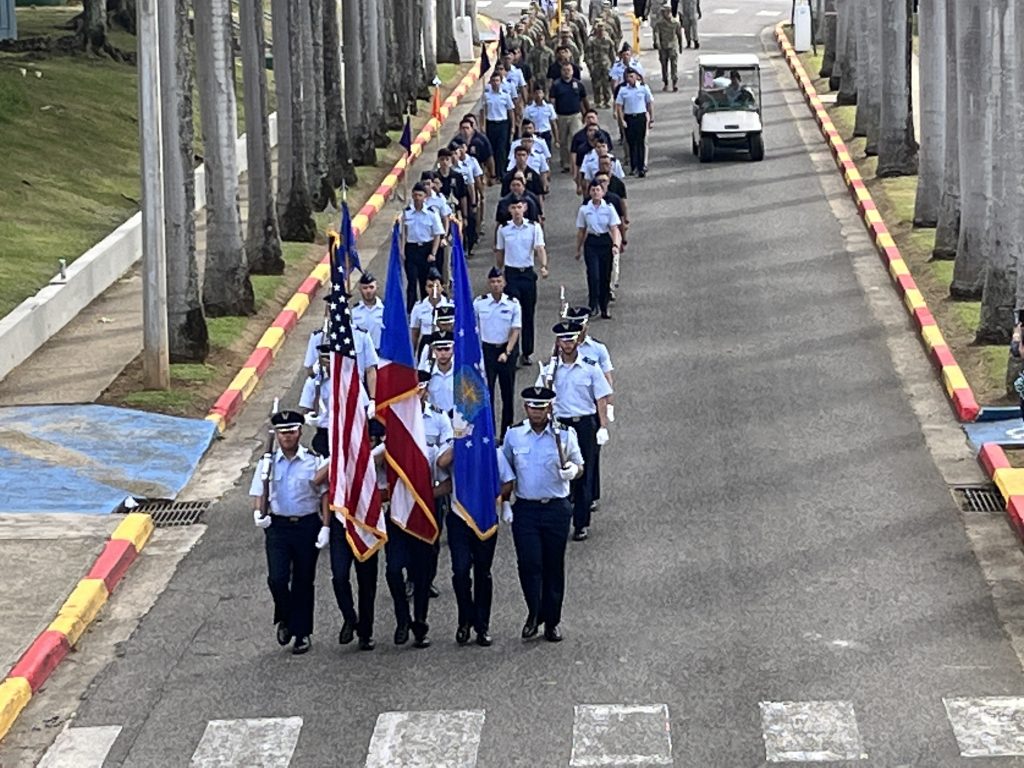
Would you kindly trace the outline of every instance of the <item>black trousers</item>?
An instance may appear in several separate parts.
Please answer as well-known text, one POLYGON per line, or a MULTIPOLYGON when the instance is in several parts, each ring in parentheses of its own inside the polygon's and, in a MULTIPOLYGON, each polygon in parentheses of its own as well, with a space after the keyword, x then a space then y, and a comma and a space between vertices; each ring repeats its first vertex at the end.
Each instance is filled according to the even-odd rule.
POLYGON ((344 620, 355 627, 359 638, 364 640, 372 638, 375 612, 375 601, 378 579, 378 556, 376 552, 363 563, 356 559, 346 539, 345 526, 332 516, 329 550, 332 575, 332 584, 337 603, 344 620), (355 606, 350 580, 350 574, 354 564, 358 593, 358 613, 355 606))
POLYGON ((314 436, 311 441, 310 446, 314 453, 327 459, 330 455, 329 430, 324 427, 317 427, 314 436))
POLYGON ((312 633, 315 598, 314 585, 319 550, 315 546, 321 524, 320 515, 309 514, 296 518, 273 515, 271 526, 265 530, 265 545, 268 567, 268 584, 274 603, 274 623, 284 622, 295 637, 306 637, 312 633))
POLYGON ((493 150, 496 174, 499 179, 503 175, 502 170, 507 165, 511 141, 511 121, 507 120, 487 120, 485 130, 486 135, 491 144, 493 150))
POLYGON ((506 344, 494 344, 482 343, 482 347, 487 384, 490 392, 492 411, 495 407, 495 381, 497 381, 501 393, 502 407, 500 419, 499 436, 503 437, 508 427, 512 424, 514 416, 514 393, 515 375, 518 356, 518 350, 514 350, 508 357, 505 363, 499 363, 498 358, 506 349, 506 344))
POLYGON ((404 253, 405 257, 405 271, 407 280, 406 293, 407 313, 411 311, 412 307, 418 299, 426 298, 426 282, 427 272, 431 264, 426 261, 432 250, 432 242, 420 244, 409 242, 405 245, 404 253))
POLYGON ((648 116, 646 112, 625 115, 626 126, 625 131, 625 136, 628 147, 631 170, 637 172, 646 169, 646 141, 648 116))
POLYGON ((520 268, 506 266, 504 270, 507 285, 506 293, 520 302, 522 313, 522 327, 520 337, 520 348, 524 356, 532 356, 534 352, 535 336, 535 318, 537 298, 537 289, 538 275, 532 267, 520 268))
POLYGON ((551 629, 560 623, 565 586, 565 554, 572 512, 569 500, 556 498, 546 502, 523 499, 517 499, 513 506, 512 531, 520 583, 529 615, 551 629))
POLYGON ((393 600, 398 626, 409 626, 412 621, 422 624, 421 630, 425 633, 429 603, 429 589, 433 569, 437 567, 434 546, 411 535, 392 523, 389 517, 387 523, 388 540, 385 546, 386 561, 385 578, 393 600), (410 610, 405 588, 404 570, 407 574, 414 587, 412 615, 410 610))
POLYGON ((588 291, 588 299, 591 310, 598 309, 603 313, 608 313, 611 291, 611 279, 613 263, 612 248, 612 239, 610 234, 597 235, 593 234, 588 234, 584 242, 584 257, 586 268, 588 291))
POLYGON ((463 233, 464 245, 467 255, 474 249, 479 239, 476 216, 477 206, 469 206, 467 218, 463 225, 463 233))
POLYGON ((597 452, 596 433, 598 426, 598 419, 596 414, 584 416, 558 419, 564 426, 573 428, 576 432, 584 464, 584 471, 579 477, 571 482, 570 491, 573 512, 572 517, 574 530, 589 526, 591 521, 590 505, 594 499, 595 487, 595 479, 597 474, 596 457, 597 452))
POLYGON ((554 151, 553 140, 553 132, 550 130, 543 132, 537 132, 536 135, 544 139, 548 147, 549 151, 554 151))
POLYGON ((458 514, 452 510, 448 515, 448 545, 450 552, 452 568, 452 584, 457 604, 458 626, 472 626, 477 633, 488 632, 492 605, 493 585, 491 570, 498 536, 496 532, 485 540, 481 540, 458 514))
POLYGON ((634 13, 637 18, 642 19, 647 18, 648 0, 634 0, 634 13))

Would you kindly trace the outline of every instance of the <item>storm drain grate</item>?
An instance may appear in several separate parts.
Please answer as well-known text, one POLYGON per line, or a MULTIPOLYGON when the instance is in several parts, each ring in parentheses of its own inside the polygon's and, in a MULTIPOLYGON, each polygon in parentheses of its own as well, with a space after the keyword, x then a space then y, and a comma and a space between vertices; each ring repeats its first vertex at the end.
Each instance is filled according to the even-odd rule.
POLYGON ((965 511, 988 512, 999 513, 1005 511, 1005 505, 1001 495, 996 487, 989 485, 968 485, 964 486, 953 486, 952 492, 961 509, 965 511))
POLYGON ((145 503, 130 511, 146 513, 152 516, 155 527, 164 528, 186 526, 196 524, 212 503, 208 501, 187 501, 181 502, 159 501, 145 503))

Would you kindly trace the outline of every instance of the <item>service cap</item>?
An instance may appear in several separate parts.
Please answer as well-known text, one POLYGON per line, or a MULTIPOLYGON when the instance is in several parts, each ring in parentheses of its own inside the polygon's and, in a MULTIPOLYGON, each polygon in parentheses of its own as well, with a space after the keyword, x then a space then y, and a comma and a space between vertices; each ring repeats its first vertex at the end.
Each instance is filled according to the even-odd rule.
POLYGON ((532 386, 522 390, 521 395, 525 403, 529 407, 542 408, 548 406, 555 398, 555 391, 545 387, 532 386))
POLYGON ((271 423, 275 431, 282 432, 289 432, 301 429, 304 422, 304 418, 302 414, 291 410, 284 410, 272 415, 271 419, 271 423))
POLYGON ((552 328, 552 331, 558 339, 575 339, 583 329, 582 324, 576 321, 565 320, 555 324, 552 328))
POLYGON ((433 348, 438 349, 450 348, 454 346, 454 335, 448 331, 437 331, 433 336, 430 343, 433 348))

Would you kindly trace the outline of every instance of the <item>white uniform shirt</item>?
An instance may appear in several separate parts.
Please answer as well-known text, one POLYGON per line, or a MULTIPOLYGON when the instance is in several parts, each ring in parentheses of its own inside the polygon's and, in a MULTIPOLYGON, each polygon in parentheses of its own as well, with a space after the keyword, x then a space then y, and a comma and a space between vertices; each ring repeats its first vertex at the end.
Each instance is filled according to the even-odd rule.
POLYGON ((618 214, 612 206, 602 199, 599 205, 595 205, 590 201, 580 207, 577 216, 576 225, 577 229, 586 229, 588 234, 606 234, 610 232, 610 227, 622 224, 618 214))
POLYGON ((603 373, 608 373, 614 370, 614 368, 606 345, 594 339, 588 335, 586 339, 578 345, 578 352, 583 358, 585 362, 589 362, 597 365, 603 373))
POLYGON ((504 344, 509 339, 512 329, 522 329, 522 313, 521 306, 517 300, 503 293, 499 300, 495 301, 492 295, 488 293, 475 299, 473 304, 482 342, 489 344, 504 344))
POLYGON ((504 251, 504 266, 520 268, 534 267, 535 261, 535 248, 545 246, 544 232, 539 224, 525 219, 520 226, 511 221, 498 229, 496 241, 496 249, 504 251))
POLYGON ((403 220, 407 242, 420 244, 432 242, 434 236, 443 236, 445 231, 439 215, 425 204, 422 210, 416 210, 414 206, 407 207, 403 212, 403 220))
POLYGON ((377 297, 373 306, 367 306, 362 300, 351 308, 351 317, 353 325, 366 331, 370 336, 375 349, 379 349, 383 324, 384 303, 377 297))
MULTIPOLYGON (((535 133, 533 137, 533 147, 530 149, 532 154, 542 155, 544 159, 549 160, 551 156, 551 152, 546 142, 543 138, 535 133)), ((523 143, 521 138, 511 143, 509 154, 509 159, 514 162, 515 149, 523 143)))
POLYGON ((320 428, 329 428, 329 413, 332 383, 330 377, 323 376, 319 369, 304 381, 299 401, 300 408, 304 408, 317 413, 316 426, 320 428), (317 388, 319 384, 319 402, 317 398, 317 388))
POLYGON ((552 125, 557 116, 553 105, 544 100, 540 105, 532 102, 523 109, 523 116, 533 122, 537 133, 546 133, 552 131, 552 125))
POLYGON ((615 103, 622 106, 625 115, 645 114, 647 110, 648 105, 652 103, 653 98, 648 88, 644 84, 639 84, 631 86, 627 84, 620 88, 616 97, 615 103))
MULTIPOLYGON (((435 309, 435 305, 431 303, 429 298, 423 298, 414 305, 410 314, 410 329, 418 329, 421 335, 429 334, 433 332, 435 321, 434 315, 435 309)), ((436 306, 453 306, 452 302, 446 297, 442 295, 436 306)))
MULTIPOLYGON (((326 484, 317 485, 313 480, 316 473, 327 461, 300 445, 292 459, 287 459, 279 448, 275 451, 272 458, 272 470, 270 488, 269 510, 271 514, 287 516, 302 516, 320 514, 320 497, 327 492, 326 484)), ((266 470, 268 460, 262 457, 258 463, 249 488, 249 495, 255 497, 262 496, 264 489, 263 476, 266 470)))
POLYGON ((488 85, 482 96, 483 106, 487 121, 497 122, 509 120, 509 114, 515 107, 513 99, 505 89, 501 88, 496 92, 488 85))
POLYGON ((448 371, 441 371, 436 362, 431 367, 431 378, 428 384, 429 401, 437 408, 447 413, 454 409, 454 377, 455 367, 454 356, 448 371))
POLYGON ((610 79, 616 82, 624 80, 627 67, 632 69, 638 73, 641 77, 645 76, 645 72, 638 58, 632 57, 629 65, 625 64, 619 59, 612 65, 609 71, 609 75, 610 79))
MULTIPOLYGON (((548 160, 544 155, 542 150, 536 146, 536 142, 531 152, 527 157, 527 166, 538 173, 546 173, 550 171, 548 160)), ((511 171, 515 166, 515 158, 513 151, 505 171, 511 171)))
MULTIPOLYGON (((599 157, 596 150, 592 150, 585 157, 580 167, 580 171, 587 181, 592 181, 594 177, 599 171, 599 157)), ((612 158, 612 163, 611 174, 619 178, 624 178, 625 175, 624 170, 619 160, 609 153, 608 156, 612 158)))
POLYGON ((429 208, 437 213, 443 223, 446 219, 452 215, 452 210, 446 199, 440 194, 434 193, 426 198, 424 204, 424 208, 429 208))

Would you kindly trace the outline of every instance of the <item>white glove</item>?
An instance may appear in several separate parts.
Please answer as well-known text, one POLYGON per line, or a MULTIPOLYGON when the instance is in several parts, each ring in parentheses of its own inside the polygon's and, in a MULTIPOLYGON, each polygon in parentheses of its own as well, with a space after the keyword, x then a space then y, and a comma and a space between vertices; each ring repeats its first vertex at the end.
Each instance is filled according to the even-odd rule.
POLYGON ((598 446, 602 446, 608 443, 610 439, 610 435, 606 427, 602 427, 597 430, 596 437, 596 442, 598 446))
POLYGON ((511 524, 513 521, 513 510, 510 502, 506 500, 503 500, 501 506, 501 519, 505 522, 511 524))
POLYGON ((610 423, 614 423, 615 419, 614 410, 614 405, 610 404, 606 408, 607 419, 610 423))
POLYGON ((567 462, 567 465, 559 470, 559 475, 561 479, 570 481, 575 479, 580 469, 579 465, 572 462, 567 462))
POLYGON ((318 414, 315 412, 309 412, 305 414, 304 419, 305 424, 312 426, 316 426, 318 422, 318 414))
POLYGON ((257 527, 263 529, 269 528, 272 523, 271 515, 262 516, 260 510, 254 508, 253 513, 254 522, 257 527))
POLYGON ((375 400, 370 399, 367 407, 367 418, 370 419, 374 418, 375 414, 375 400))
POLYGON ((316 549, 323 549, 328 546, 330 539, 330 526, 322 526, 318 534, 316 542, 316 549))
POLYGON ((386 444, 382 442, 376 446, 371 450, 371 457, 376 460, 378 458, 383 455, 386 449, 386 444))

